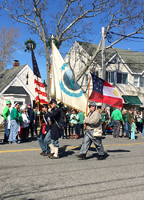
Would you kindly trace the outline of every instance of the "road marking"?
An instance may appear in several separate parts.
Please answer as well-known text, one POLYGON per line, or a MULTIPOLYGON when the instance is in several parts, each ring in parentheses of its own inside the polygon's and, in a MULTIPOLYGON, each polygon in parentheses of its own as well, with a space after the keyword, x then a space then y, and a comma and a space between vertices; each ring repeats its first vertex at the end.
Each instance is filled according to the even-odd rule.
MULTIPOLYGON (((38 151, 42 150, 39 148, 37 149, 27 149, 13 150, 0 151, 0 153, 5 153, 18 152, 22 152, 26 151, 24 152, 29 151, 38 151)), ((116 144, 104 145, 104 147, 111 146, 122 146, 135 145, 139 145, 144 144, 144 143, 131 143, 127 144, 116 144)), ((71 149, 80 148, 80 146, 70 146, 66 147, 60 147, 60 149, 71 149)), ((94 147, 96 146, 92 146, 90 147, 94 147)))

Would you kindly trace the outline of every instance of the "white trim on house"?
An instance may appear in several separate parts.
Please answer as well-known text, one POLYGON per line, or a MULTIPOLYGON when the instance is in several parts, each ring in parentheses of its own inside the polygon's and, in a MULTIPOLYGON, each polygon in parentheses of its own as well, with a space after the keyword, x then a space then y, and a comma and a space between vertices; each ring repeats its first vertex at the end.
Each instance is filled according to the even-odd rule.
POLYGON ((25 86, 21 80, 20 80, 18 76, 17 79, 19 81, 26 91, 32 98, 32 100, 35 100, 35 98, 31 92, 26 88, 28 87, 25 87, 25 86))
POLYGON ((4 89, 0 92, 0 96, 11 86, 14 82, 18 80, 19 82, 27 92, 32 98, 34 101, 35 98, 32 93, 28 90, 20 79, 19 77, 27 68, 33 75, 33 72, 29 66, 27 64, 16 76, 4 89))

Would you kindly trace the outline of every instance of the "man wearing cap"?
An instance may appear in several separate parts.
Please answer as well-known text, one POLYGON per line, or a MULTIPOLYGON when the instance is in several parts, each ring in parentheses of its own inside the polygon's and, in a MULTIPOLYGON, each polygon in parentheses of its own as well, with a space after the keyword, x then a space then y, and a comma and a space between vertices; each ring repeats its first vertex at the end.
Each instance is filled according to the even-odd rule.
POLYGON ((50 134, 49 131, 50 131, 50 127, 49 122, 50 118, 47 117, 48 110, 48 106, 47 104, 43 104, 42 109, 43 113, 41 117, 41 128, 38 139, 40 147, 41 147, 42 151, 40 154, 40 155, 47 156, 50 154, 50 149, 48 145, 45 140, 45 136, 48 134, 50 134))
POLYGON ((10 132, 9 143, 13 143, 18 144, 17 138, 18 132, 18 124, 19 118, 18 114, 19 104, 17 101, 14 105, 14 106, 11 112, 11 126, 10 127, 11 131, 10 132))
POLYGON ((31 109, 31 105, 29 102, 27 105, 27 109, 30 121, 29 128, 30 130, 31 128, 31 137, 33 137, 34 136, 33 131, 33 123, 35 123, 34 112, 32 108, 31 109))
POLYGON ((8 128, 8 117, 10 114, 10 110, 9 109, 11 106, 11 101, 7 101, 6 104, 6 105, 3 111, 3 115, 5 127, 4 140, 2 141, 7 143, 8 141, 9 134, 10 130, 8 128))
POLYGON ((86 155, 88 150, 92 143, 93 142, 96 148, 98 155, 99 155, 98 160, 101 160, 105 159, 105 155, 101 137, 94 136, 94 131, 98 131, 97 132, 102 134, 102 126, 101 117, 100 113, 96 110, 96 103, 94 102, 90 102, 89 107, 89 111, 90 111, 84 121, 85 124, 86 122, 86 131, 80 151, 80 155, 77 155, 77 157, 84 160, 86 159, 86 155))
POLYGON ((49 146, 51 151, 50 155, 49 156, 50 159, 57 159, 59 158, 58 155, 59 142, 58 139, 59 139, 61 135, 60 134, 60 127, 59 123, 61 115, 61 109, 57 107, 57 101, 54 99, 53 98, 50 102, 51 110, 51 112, 48 112, 47 117, 49 117, 51 120, 51 135, 47 134, 45 138, 45 140, 49 146), (52 145, 51 139, 53 140, 53 144, 52 145))

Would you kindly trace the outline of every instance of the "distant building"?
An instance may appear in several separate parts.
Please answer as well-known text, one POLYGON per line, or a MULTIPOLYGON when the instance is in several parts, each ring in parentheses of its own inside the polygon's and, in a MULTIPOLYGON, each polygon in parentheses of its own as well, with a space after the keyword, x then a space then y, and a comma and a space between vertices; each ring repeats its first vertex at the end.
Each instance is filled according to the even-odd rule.
MULTIPOLYGON (((106 51, 106 80, 113 85, 123 98, 123 102, 125 107, 130 107, 139 106, 143 107, 144 101, 144 53, 127 50, 115 48, 111 48, 106 51)), ((73 72, 76 77, 88 62, 91 58, 96 50, 98 45, 93 44, 84 42, 75 41, 75 42, 68 53, 65 58, 65 62, 69 65, 73 72)), ((102 57, 100 51, 92 65, 90 67, 93 73, 101 78, 102 72, 102 57)), ((78 82, 81 87, 85 93, 87 92, 89 76, 89 69, 78 82)))
MULTIPOLYGON (((27 65, 25 65, 19 66, 19 63, 16 59, 13 64, 13 68, 8 69, 0 72, 0 114, 4 113, 3 112, 3 108, 5 107, 7 99, 8 101, 9 99, 12 103, 12 106, 15 102, 19 101, 20 105, 30 103, 33 105, 35 102, 35 90, 34 83, 33 72, 29 66, 27 65)), ((0 116, 0 123, 2 122, 3 118, 4 117, 0 116)))

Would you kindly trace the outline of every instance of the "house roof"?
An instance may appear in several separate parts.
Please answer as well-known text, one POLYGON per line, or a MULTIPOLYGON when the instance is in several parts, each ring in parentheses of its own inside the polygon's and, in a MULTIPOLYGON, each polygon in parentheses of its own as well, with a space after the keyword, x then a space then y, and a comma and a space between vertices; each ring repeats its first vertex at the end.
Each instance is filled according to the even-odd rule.
POLYGON ((6 94, 21 94, 28 95, 28 94, 25 89, 21 86, 11 86, 3 93, 6 94))
POLYGON ((0 73, 0 92, 14 79, 17 75, 26 65, 21 65, 23 66, 19 66, 5 70, 2 70, 0 73))
MULTIPOLYGON (((117 53, 119 54, 124 61, 125 63, 130 69, 133 73, 142 73, 144 70, 144 53, 140 52, 127 50, 116 48, 111 48, 106 50, 106 63, 117 53)), ((93 55, 96 50, 98 46, 98 45, 90 43, 83 42, 77 41, 76 42, 90 55, 88 56, 93 56, 93 55)), ((101 52, 99 52, 95 60, 95 62, 99 64, 101 67, 101 63, 102 59, 101 56, 101 52)))

